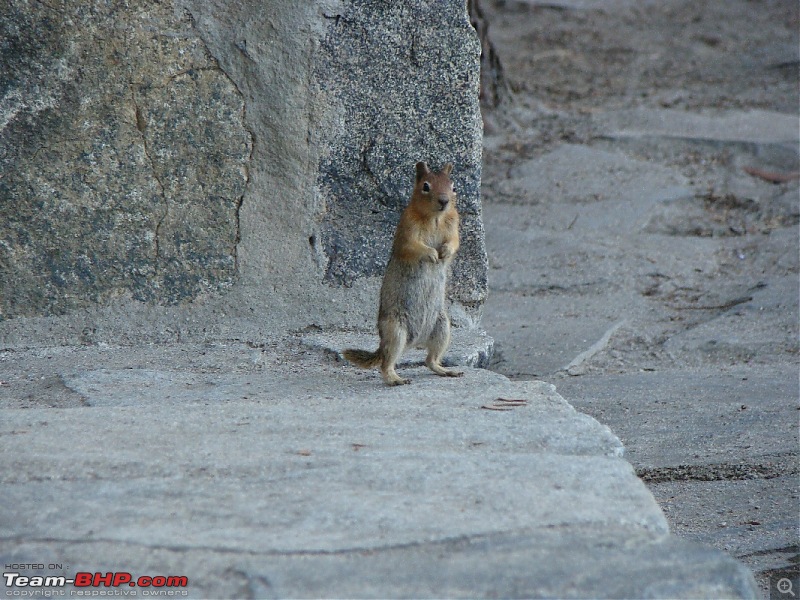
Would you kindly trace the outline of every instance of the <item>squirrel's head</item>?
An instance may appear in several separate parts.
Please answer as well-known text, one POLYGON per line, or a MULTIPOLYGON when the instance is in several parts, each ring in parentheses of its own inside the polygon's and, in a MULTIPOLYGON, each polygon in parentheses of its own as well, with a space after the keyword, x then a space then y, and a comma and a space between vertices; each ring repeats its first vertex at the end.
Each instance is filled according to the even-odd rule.
POLYGON ((450 178, 453 167, 452 163, 447 163, 441 171, 433 172, 425 162, 417 162, 416 167, 416 179, 412 199, 418 207, 433 215, 450 210, 454 210, 456 198, 453 183, 450 178))

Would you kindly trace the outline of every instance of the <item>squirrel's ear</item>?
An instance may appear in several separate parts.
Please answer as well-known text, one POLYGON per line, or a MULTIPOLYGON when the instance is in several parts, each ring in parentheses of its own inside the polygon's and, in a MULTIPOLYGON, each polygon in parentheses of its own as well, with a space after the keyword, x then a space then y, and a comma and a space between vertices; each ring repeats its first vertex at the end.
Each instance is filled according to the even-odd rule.
POLYGON ((442 171, 445 175, 449 176, 451 173, 453 169, 453 164, 451 163, 447 163, 444 167, 442 171))
POLYGON ((426 162, 421 161, 416 164, 416 181, 418 182, 421 178, 430 173, 430 170, 426 162))

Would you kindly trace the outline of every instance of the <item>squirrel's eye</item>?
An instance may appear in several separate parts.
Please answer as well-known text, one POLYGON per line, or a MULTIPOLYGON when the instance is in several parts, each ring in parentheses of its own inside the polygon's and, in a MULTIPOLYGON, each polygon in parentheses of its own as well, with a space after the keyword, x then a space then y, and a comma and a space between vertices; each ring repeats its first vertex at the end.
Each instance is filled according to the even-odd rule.
POLYGON ((428 182, 424 182, 422 189, 423 192, 426 193, 430 192, 430 186, 428 182))

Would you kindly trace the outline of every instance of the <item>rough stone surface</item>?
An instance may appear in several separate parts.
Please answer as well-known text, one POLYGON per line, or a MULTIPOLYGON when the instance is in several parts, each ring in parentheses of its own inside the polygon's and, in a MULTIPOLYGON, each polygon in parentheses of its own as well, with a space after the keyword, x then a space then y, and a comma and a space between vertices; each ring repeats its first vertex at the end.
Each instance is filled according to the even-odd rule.
MULTIPOLYGON (((488 368, 493 352, 494 344, 493 339, 483 331, 469 328, 453 328, 450 347, 443 358, 444 366, 464 365, 479 368, 488 368)), ((372 350, 378 347, 379 341, 377 334, 372 334, 337 332, 328 333, 308 333, 301 337, 302 342, 310 348, 320 350, 333 356, 338 360, 345 361, 342 351, 347 348, 360 348, 372 350)), ((402 367, 408 365, 423 366, 427 351, 419 349, 409 349, 401 358, 398 364, 402 367)))
MULTIPOLYGON (((685 597, 754 598, 752 576, 731 558, 669 536, 663 513, 622 455, 622 444, 606 427, 576 411, 544 382, 512 382, 497 373, 466 367, 463 379, 442 378, 411 364, 412 385, 389 389, 376 374, 338 362, 333 354, 290 337, 273 344, 184 344, 123 348, 104 345, 8 351, 0 355, 0 479, 4 501, 0 506, 0 559, 4 563, 63 564, 62 570, 44 568, 45 576, 78 571, 187 576, 189 597, 685 597)), ((326 338, 333 349, 352 341, 344 335, 326 338)))
POLYGON ((479 201, 482 125, 477 107, 478 97, 480 44, 468 20, 463 3, 416 2, 396 4, 377 2, 354 3, 341 13, 329 16, 332 24, 320 47, 313 79, 333 106, 323 127, 314 132, 322 147, 318 187, 325 210, 318 241, 325 265, 325 280, 335 285, 350 285, 356 277, 381 276, 387 263, 395 226, 412 192, 415 162, 425 159, 435 170, 452 161, 462 223, 462 245, 453 267, 452 295, 464 304, 477 308, 486 296, 485 258, 479 201))
POLYGON ((595 116, 603 135, 614 137, 660 137, 730 143, 738 142, 751 145, 766 144, 786 145, 788 150, 796 150, 796 121, 792 115, 778 112, 760 110, 738 111, 722 111, 710 114, 700 114, 670 109, 655 109, 640 108, 628 110, 611 111, 595 116))
POLYGON ((244 125, 244 100, 197 36, 189 17, 158 3, 120 4, 68 2, 62 6, 12 1, 0 16, 3 76, 0 105, 0 159, 3 175, 0 185, 0 275, 3 291, 0 301, 0 319, 21 316, 58 315, 74 309, 104 303, 109 297, 127 295, 138 301, 171 304, 190 301, 205 292, 219 292, 232 284, 236 275, 236 249, 239 238, 238 210, 245 190, 252 139, 244 125))
POLYGON ((486 260, 479 200, 481 124, 478 102, 479 43, 462 0, 394 6, 378 2, 226 2, 32 3, 15 0, 2 13, 0 128, 1 193, 0 216, 0 338, 8 344, 37 344, 44 338, 65 343, 242 337, 310 326, 372 327, 380 278, 397 218, 410 193, 415 161, 425 159, 435 166, 454 161, 463 214, 462 249, 455 264, 451 292, 458 324, 475 325, 486 291, 486 260))
POLYGON ((798 4, 794 1, 702 3, 674 0, 660 2, 512 0, 482 4, 515 101, 486 112, 487 132, 482 195, 490 263, 490 291, 482 322, 497 344, 492 367, 514 378, 545 378, 577 408, 608 424, 624 443, 627 456, 662 506, 675 535, 724 550, 753 569, 763 597, 781 597, 775 584, 784 577, 797 581, 799 573, 797 516, 800 509, 798 470, 798 241, 800 156, 798 142, 798 4))

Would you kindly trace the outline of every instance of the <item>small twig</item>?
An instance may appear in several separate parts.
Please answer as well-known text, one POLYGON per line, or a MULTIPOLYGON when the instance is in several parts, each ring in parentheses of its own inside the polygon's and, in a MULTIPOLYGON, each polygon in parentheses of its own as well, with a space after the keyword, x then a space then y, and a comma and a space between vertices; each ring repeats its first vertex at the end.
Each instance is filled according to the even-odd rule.
POLYGON ((513 399, 497 398, 494 403, 503 403, 507 405, 517 406, 526 405, 528 401, 524 399, 513 399))
POLYGON ((795 171, 795 172, 782 173, 764 170, 756 167, 745 167, 742 170, 751 175, 772 183, 785 183, 796 179, 800 179, 800 172, 795 171))
POLYGON ((573 227, 577 221, 579 217, 580 213, 577 213, 566 229, 567 231, 572 230, 573 227))
POLYGON ((522 399, 512 399, 498 398, 490 404, 482 405, 481 409, 500 411, 509 411, 518 406, 526 406, 529 401, 522 399))

